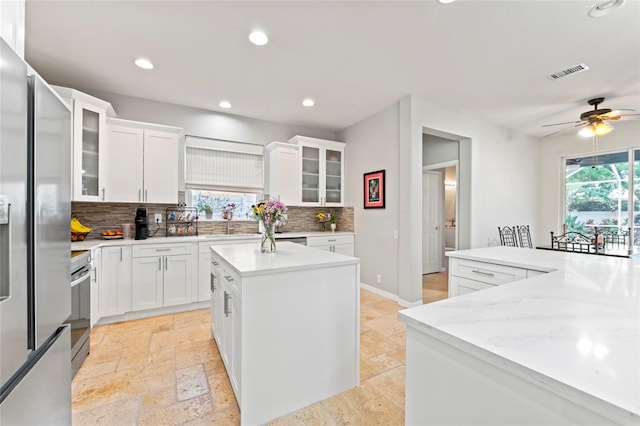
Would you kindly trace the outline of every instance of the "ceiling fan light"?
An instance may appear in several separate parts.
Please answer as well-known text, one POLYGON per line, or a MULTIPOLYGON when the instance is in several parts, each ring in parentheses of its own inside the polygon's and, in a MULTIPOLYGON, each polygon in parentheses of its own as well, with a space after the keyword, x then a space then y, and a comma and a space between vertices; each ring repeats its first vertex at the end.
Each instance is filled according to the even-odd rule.
POLYGON ((590 124, 585 127, 582 128, 578 133, 580 136, 585 137, 591 137, 595 136, 595 128, 594 124, 590 124))
POLYGON ((600 121, 595 124, 595 135, 597 136, 601 136, 609 133, 614 130, 614 127, 606 122, 607 121, 600 121))

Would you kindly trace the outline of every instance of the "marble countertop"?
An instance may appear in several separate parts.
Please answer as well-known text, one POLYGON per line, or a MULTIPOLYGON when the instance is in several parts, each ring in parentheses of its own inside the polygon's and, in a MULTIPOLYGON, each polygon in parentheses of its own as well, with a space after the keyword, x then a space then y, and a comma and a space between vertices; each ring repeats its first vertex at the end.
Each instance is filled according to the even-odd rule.
POLYGON ((276 251, 272 253, 261 253, 259 244, 250 243, 244 244, 223 244, 218 245, 212 244, 211 250, 218 254, 223 260, 230 265, 235 272, 242 276, 251 276, 300 270, 324 268, 347 265, 359 264, 361 259, 289 242, 282 242, 277 244, 276 251))
MULTIPOLYGON (((141 244, 183 243, 187 242, 230 241, 243 239, 251 239, 260 240, 262 234, 254 233, 249 234, 214 234, 180 237, 154 237, 143 240, 127 239, 114 239, 110 240, 94 239, 71 243, 71 250, 89 250, 104 246, 114 246, 141 244)), ((336 233, 317 231, 309 232, 284 232, 275 234, 276 239, 320 236, 343 235, 354 235, 354 232, 334 232, 336 233)))
POLYGON ((640 422, 640 260, 506 247, 490 247, 446 253, 450 257, 495 263, 548 272, 528 279, 400 311, 399 319, 408 325, 473 354, 584 406, 598 406, 599 410, 625 422, 640 422))

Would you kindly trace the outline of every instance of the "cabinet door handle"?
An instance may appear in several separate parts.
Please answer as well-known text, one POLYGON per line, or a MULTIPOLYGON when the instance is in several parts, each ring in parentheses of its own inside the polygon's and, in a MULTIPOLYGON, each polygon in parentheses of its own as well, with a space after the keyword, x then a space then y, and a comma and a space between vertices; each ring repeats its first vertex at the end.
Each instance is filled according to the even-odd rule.
POLYGON ((149 190, 145 189, 145 195, 144 200, 145 202, 148 201, 148 191, 149 190))
POLYGON ((169 269, 168 268, 168 259, 165 255, 164 260, 165 266, 165 270, 169 269))
POLYGON ((124 261, 123 260, 123 249, 124 248, 120 247, 120 262, 124 261))
POLYGON ((212 293, 216 292, 215 291, 215 274, 211 273, 210 276, 210 288, 212 293))
POLYGON ((156 252, 162 252, 169 251, 172 249, 170 248, 165 248, 163 249, 155 249, 156 252))
POLYGON ((338 240, 334 239, 329 239, 326 241, 330 242, 334 242, 338 240))
POLYGON ((106 189, 104 186, 102 189, 102 201, 106 200, 105 199, 105 193, 106 189))
POLYGON ((92 270, 93 278, 94 283, 96 280, 97 275, 96 270, 96 268, 93 268, 92 270))
POLYGON ((228 302, 231 297, 230 294, 225 291, 224 294, 224 313, 227 318, 229 315, 228 302))
POLYGON ((486 276, 490 276, 491 277, 496 276, 493 273, 481 271, 479 270, 472 270, 472 272, 478 274, 486 276))
POLYGON ((162 259, 160 256, 158 259, 158 270, 161 271, 162 269, 162 259))
POLYGON ((138 194, 138 200, 141 201, 142 201, 141 198, 141 190, 139 187, 138 194))
POLYGON ((225 275, 224 278, 225 278, 227 282, 231 282, 234 281, 233 277, 232 277, 229 275, 225 275))
POLYGON ((212 262, 214 266, 218 266, 220 264, 218 262, 214 260, 213 262, 212 260, 212 262))

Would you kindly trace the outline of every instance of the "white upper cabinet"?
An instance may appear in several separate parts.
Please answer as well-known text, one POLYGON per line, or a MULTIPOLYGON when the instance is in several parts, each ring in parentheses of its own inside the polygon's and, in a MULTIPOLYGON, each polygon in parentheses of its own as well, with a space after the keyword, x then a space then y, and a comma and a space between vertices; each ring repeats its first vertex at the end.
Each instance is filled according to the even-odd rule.
POLYGON ((107 135, 108 151, 106 165, 106 183, 105 200, 113 202, 133 202, 178 203, 178 174, 179 162, 178 158, 179 142, 182 132, 181 128, 115 119, 109 119, 107 123, 107 135))
POLYGON ((0 35, 13 49, 20 57, 24 59, 25 43, 25 0, 2 0, 0 3, 0 35))
POLYGON ((273 142, 265 147, 264 164, 265 193, 269 194, 270 198, 278 199, 288 205, 300 205, 300 171, 299 146, 289 143, 273 142))
POLYGON ((299 147, 300 175, 299 194, 300 205, 321 206, 344 206, 344 143, 301 136, 296 136, 288 141, 295 144, 299 147))
POLYGON ((56 86, 52 86, 58 93, 73 108, 72 132, 73 136, 72 151, 72 201, 105 201, 105 159, 107 147, 105 142, 106 128, 106 117, 116 115, 109 103, 73 89, 56 86))
POLYGON ((273 142, 265 147, 265 191, 270 197, 279 199, 288 205, 309 206, 344 206, 344 143, 301 136, 296 136, 287 143, 273 142))

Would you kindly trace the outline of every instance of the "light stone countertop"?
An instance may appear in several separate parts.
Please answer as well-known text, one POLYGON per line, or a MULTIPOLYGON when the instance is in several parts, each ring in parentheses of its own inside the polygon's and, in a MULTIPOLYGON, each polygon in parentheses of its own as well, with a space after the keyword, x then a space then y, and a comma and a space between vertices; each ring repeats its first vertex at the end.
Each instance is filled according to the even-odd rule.
MULTIPOLYGON (((114 239, 110 240, 94 239, 71 243, 71 250, 89 250, 105 246, 120 246, 125 245, 148 244, 181 243, 189 242, 226 241, 231 241, 241 239, 254 239, 259 242, 262 234, 254 233, 249 234, 213 234, 193 236, 177 237, 152 237, 144 240, 126 239, 114 239)), ((312 237, 317 236, 321 237, 324 236, 329 237, 333 235, 354 235, 354 232, 333 232, 312 231, 310 232, 284 232, 275 234, 276 240, 285 238, 312 237)))
POLYGON ((450 257, 495 263, 548 272, 531 278, 400 311, 399 319, 406 324, 474 355, 584 406, 594 407, 625 423, 640 424, 640 260, 572 253, 504 247, 491 247, 446 253, 450 257))
POLYGON ((282 242, 277 244, 276 252, 269 253, 261 253, 259 244, 248 243, 242 244, 223 244, 218 245, 212 244, 211 250, 221 257, 233 270, 241 276, 252 276, 301 270, 324 268, 347 265, 359 264, 361 259, 289 242, 282 242))

